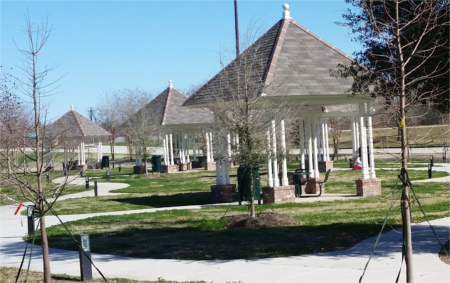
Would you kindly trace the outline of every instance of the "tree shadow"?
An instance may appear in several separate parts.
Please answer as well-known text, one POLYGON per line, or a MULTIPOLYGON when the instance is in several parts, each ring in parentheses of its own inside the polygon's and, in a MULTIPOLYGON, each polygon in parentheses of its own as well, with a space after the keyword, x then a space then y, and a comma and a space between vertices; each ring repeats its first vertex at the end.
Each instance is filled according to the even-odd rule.
POLYGON ((193 205, 203 205, 211 203, 211 192, 196 192, 194 193, 183 193, 168 195, 156 195, 148 196, 144 197, 140 196, 125 198, 112 198, 106 200, 122 203, 126 203, 136 205, 148 206, 157 208, 166 207, 180 206, 193 205))

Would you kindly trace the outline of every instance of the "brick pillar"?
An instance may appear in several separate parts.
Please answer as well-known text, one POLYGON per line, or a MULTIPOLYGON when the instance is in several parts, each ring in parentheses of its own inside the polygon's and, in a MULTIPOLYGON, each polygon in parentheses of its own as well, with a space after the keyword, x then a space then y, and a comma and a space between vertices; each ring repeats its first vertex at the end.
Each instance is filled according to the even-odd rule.
POLYGON ((295 202, 295 186, 293 185, 287 185, 289 186, 268 187, 264 187, 262 188, 263 194, 263 199, 264 203, 288 203, 295 202))
POLYGON ((205 170, 209 171, 214 170, 216 170, 216 163, 214 162, 205 162, 204 164, 205 170))
MULTIPOLYGON (((305 189, 306 194, 317 194, 320 192, 320 188, 319 184, 316 184, 316 178, 311 178, 307 181, 305 189)), ((322 184, 322 194, 326 193, 325 192, 325 184, 322 184)))
POLYGON ((324 173, 328 171, 328 170, 333 168, 333 161, 318 161, 318 165, 319 171, 320 173, 324 173))
POLYGON ((163 165, 162 168, 162 173, 174 173, 178 172, 179 166, 177 165, 163 165))
POLYGON ((356 182, 357 196, 364 196, 381 195, 381 179, 375 179, 357 179, 356 182))
POLYGON ((212 202, 215 203, 226 203, 235 201, 236 197, 236 184, 228 184, 224 185, 211 185, 212 202))

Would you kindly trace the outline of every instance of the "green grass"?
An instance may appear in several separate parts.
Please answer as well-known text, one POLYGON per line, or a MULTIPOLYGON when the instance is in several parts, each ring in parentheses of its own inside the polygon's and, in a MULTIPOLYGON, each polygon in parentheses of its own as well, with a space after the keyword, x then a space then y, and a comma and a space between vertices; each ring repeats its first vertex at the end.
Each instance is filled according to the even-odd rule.
MULTIPOLYGON (((388 227, 398 227, 401 223, 399 194, 402 187, 397 177, 399 170, 394 170, 377 170, 377 177, 382 179, 382 195, 362 198, 350 198, 345 201, 261 205, 256 207, 258 212, 269 212, 288 216, 296 221, 286 226, 252 229, 245 228, 235 229, 226 228, 226 223, 222 217, 232 215, 248 213, 246 206, 236 207, 221 206, 205 208, 197 210, 176 210, 115 216, 97 217, 66 223, 73 234, 90 234, 92 251, 96 253, 109 253, 137 257, 184 259, 223 259, 272 257, 298 255, 350 248, 360 241, 377 234, 392 202, 394 208, 388 221, 388 227)), ((146 178, 142 175, 111 175, 111 181, 125 181, 133 184, 116 197, 104 197, 67 200, 58 202, 55 207, 59 214, 101 211, 124 210, 206 203, 210 201, 209 185, 215 182, 212 172, 200 171, 189 173, 165 174, 158 178, 146 178), (138 189, 141 185, 146 189, 138 189)), ((450 216, 448 207, 449 191, 443 184, 430 182, 418 183, 413 181, 427 178, 427 171, 409 171, 413 187, 430 220, 450 216)), ((345 170, 333 170, 325 187, 327 193, 355 194, 355 180, 360 177, 361 171, 345 170)), ((76 250, 78 248, 60 225, 48 228, 50 247, 76 250)), ((419 222, 425 220, 413 196, 412 209, 413 222, 419 222)), ((434 172, 434 177, 445 176, 447 172, 434 172)), ((263 167, 261 173, 265 172, 263 167)))
MULTIPOLYGON (((106 278, 107 282, 114 283, 207 283, 204 281, 185 281, 181 282, 177 281, 168 281, 161 278, 156 281, 142 281, 129 279, 119 278, 106 278)), ((18 272, 18 268, 6 267, 0 267, 0 274, 1 282, 5 283, 14 282, 18 272)), ((19 278, 18 282, 24 282, 26 276, 28 280, 27 282, 39 283, 43 282, 43 273, 41 272, 29 271, 27 275, 26 270, 22 270, 19 278)), ((76 276, 71 276, 64 274, 52 274, 52 278, 54 283, 64 283, 81 282, 81 278, 76 276)), ((94 279, 89 281, 91 283, 102 283, 106 281, 102 279, 94 279)))

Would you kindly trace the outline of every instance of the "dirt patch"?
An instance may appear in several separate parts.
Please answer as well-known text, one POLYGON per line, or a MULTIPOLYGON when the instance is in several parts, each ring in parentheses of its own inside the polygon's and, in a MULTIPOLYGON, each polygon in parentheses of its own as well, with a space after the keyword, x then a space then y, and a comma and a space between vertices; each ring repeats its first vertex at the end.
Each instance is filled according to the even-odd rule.
MULTIPOLYGON (((450 258, 442 248, 441 249, 438 254, 440 259, 440 260, 449 265, 450 265, 450 258)), ((448 241, 443 245, 448 254, 448 252, 450 247, 449 241, 448 241)))
POLYGON ((151 173, 153 174, 149 174, 147 175, 145 174, 141 177, 144 179, 153 179, 160 178, 160 174, 155 174, 151 173))
POLYGON ((256 217, 252 217, 247 214, 243 214, 228 216, 223 217, 227 221, 226 228, 230 229, 237 228, 256 228, 279 227, 291 226, 299 223, 291 217, 287 215, 279 214, 268 212, 256 213, 256 217))

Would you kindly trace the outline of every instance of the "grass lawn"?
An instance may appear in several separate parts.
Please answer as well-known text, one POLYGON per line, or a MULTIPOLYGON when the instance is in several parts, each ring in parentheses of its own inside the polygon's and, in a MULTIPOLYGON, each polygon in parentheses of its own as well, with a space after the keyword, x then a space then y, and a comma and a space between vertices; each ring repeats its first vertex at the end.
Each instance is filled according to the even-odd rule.
MULTIPOLYGON (((401 189, 397 176, 399 172, 397 167, 393 170, 377 170, 377 177, 382 179, 382 195, 343 201, 262 205, 256 207, 258 213, 271 213, 290 219, 285 224, 273 227, 245 228, 231 228, 227 226, 226 216, 248 213, 246 206, 236 207, 221 206, 205 208, 198 210, 176 210, 115 216, 97 217, 66 223, 72 234, 90 234, 92 253, 105 253, 147 258, 192 259, 202 260, 207 259, 263 258, 306 254, 345 249, 353 246, 360 241, 378 233, 392 203, 393 208, 388 221, 388 230, 401 224, 399 193, 401 189)), ((160 207, 210 203, 211 195, 209 186, 215 183, 215 172, 206 171, 172 174, 162 174, 156 178, 149 178, 144 175, 133 175, 126 171, 120 173, 113 171, 111 175, 111 182, 121 182, 131 184, 128 188, 118 190, 118 195, 59 201, 55 206, 56 211, 61 214, 113 211, 160 207)), ((449 217, 448 201, 450 194, 448 186, 441 183, 413 183, 416 180, 428 178, 427 171, 419 171, 409 170, 415 192, 429 219, 449 217)), ((355 181, 361 175, 360 171, 344 170, 334 170, 330 175, 329 181, 326 185, 326 193, 356 194, 355 181)), ((51 247, 76 250, 78 249, 61 225, 51 227, 47 230, 51 247)), ((424 218, 417 204, 417 200, 413 198, 412 207, 413 222, 423 222, 424 218)), ((434 172, 433 177, 446 176, 446 172, 434 172)), ((261 178, 265 179, 265 169, 261 168, 261 178)), ((97 171, 98 177, 104 178, 102 171, 97 171)), ((234 181, 236 172, 232 170, 231 174, 234 181)))

